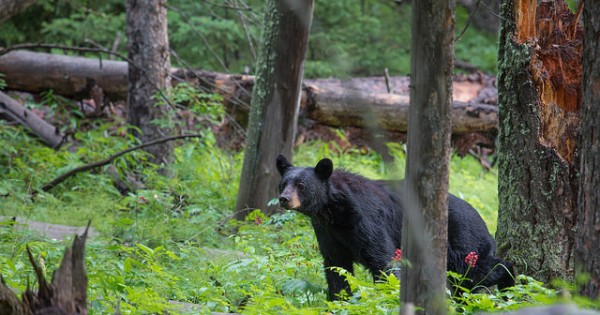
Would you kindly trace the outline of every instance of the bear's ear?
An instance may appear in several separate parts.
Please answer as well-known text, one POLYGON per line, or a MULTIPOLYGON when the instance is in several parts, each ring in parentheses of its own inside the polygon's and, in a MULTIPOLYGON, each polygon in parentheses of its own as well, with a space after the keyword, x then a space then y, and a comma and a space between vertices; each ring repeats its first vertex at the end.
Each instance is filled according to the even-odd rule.
POLYGON ((327 158, 325 158, 318 162, 318 163, 315 168, 315 172, 318 178, 322 180, 327 180, 331 176, 333 169, 333 164, 331 160, 327 158))
POLYGON ((276 166, 279 173, 283 176, 288 169, 292 166, 286 158, 281 154, 279 154, 276 159, 276 166))

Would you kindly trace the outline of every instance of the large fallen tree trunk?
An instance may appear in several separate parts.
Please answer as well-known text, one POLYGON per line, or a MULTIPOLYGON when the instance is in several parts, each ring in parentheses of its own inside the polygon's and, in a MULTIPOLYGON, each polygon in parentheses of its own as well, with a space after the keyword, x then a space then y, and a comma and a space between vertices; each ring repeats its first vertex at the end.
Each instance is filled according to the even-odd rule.
MULTIPOLYGON (((306 90, 312 95, 311 101, 306 104, 308 108, 308 117, 323 124, 336 127, 349 126, 364 128, 377 128, 394 131, 406 132, 408 125, 408 109, 410 104, 408 95, 373 93, 353 90, 333 89, 324 90, 310 84, 306 90)), ((461 133, 477 131, 486 131, 495 128, 497 123, 497 106, 482 104, 471 104, 454 100, 451 111, 452 127, 452 133, 461 133)))
MULTIPOLYGON (((392 94, 385 92, 383 77, 344 81, 327 79, 319 80, 305 80, 303 87, 302 104, 303 116, 325 125, 336 127, 352 126, 362 128, 373 126, 388 131, 407 132, 408 92, 409 79, 405 77, 390 77, 390 89, 398 94, 392 94)), ((37 93, 52 89, 56 94, 77 98, 89 98, 93 87, 100 86, 109 99, 125 99, 127 91, 127 62, 112 61, 25 51, 12 51, 0 57, 0 73, 5 74, 5 79, 8 89, 27 91, 37 93)), ((191 83, 207 92, 216 92, 223 96, 225 105, 243 127, 246 122, 254 78, 247 75, 232 75, 206 71, 172 69, 173 84, 184 81, 191 83)), ((452 115, 452 133, 458 133, 489 131, 497 127, 497 106, 479 103, 477 95, 484 85, 480 84, 469 97, 457 97, 455 92, 452 115), (468 103, 459 101, 476 99, 468 103)), ((455 82, 455 91, 461 82, 455 82)))
POLYGON ((68 97, 81 98, 88 98, 92 87, 96 85, 101 86, 108 97, 115 99, 126 99, 128 83, 127 81, 128 71, 127 62, 105 60, 44 53, 38 53, 27 51, 12 51, 0 57, 0 73, 4 74, 8 89, 39 93, 52 89, 56 94, 68 97))

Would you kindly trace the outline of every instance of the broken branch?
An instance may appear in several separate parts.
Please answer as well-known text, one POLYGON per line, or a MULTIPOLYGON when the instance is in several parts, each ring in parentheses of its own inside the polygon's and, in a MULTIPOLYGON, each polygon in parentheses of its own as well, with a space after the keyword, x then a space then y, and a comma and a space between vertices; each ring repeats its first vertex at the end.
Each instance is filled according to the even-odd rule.
POLYGON ((126 149, 115 154, 103 160, 81 166, 71 170, 64 174, 54 179, 40 188, 40 190, 46 192, 61 183, 68 178, 78 173, 83 172, 106 165, 110 163, 117 158, 121 156, 130 152, 166 142, 184 138, 200 138, 203 136, 199 134, 189 134, 187 135, 180 135, 167 137, 155 140, 142 144, 126 149))

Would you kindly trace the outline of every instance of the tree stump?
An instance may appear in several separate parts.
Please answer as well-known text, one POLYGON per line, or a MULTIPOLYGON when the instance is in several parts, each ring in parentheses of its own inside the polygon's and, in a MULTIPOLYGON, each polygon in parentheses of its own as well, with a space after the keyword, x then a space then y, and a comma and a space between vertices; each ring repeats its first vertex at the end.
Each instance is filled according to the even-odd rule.
POLYGON ((84 248, 90 223, 81 237, 76 235, 71 248, 66 248, 60 267, 53 274, 50 285, 43 276, 41 269, 36 263, 31 250, 27 248, 28 255, 35 272, 39 287, 37 293, 28 287, 19 301, 17 296, 5 283, 0 276, 0 314, 5 315, 87 315, 87 277, 85 271, 84 248))

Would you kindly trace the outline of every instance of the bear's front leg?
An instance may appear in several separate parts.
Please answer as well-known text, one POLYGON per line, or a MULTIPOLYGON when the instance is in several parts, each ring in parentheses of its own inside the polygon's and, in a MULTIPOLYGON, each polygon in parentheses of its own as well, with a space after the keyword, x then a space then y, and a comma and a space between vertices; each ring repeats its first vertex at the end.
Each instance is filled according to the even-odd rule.
POLYGON ((325 273, 328 286, 328 296, 329 300, 335 300, 339 298, 340 292, 345 291, 349 296, 351 293, 350 287, 345 277, 339 274, 337 270, 332 269, 332 267, 339 267, 344 269, 353 274, 353 258, 352 254, 341 242, 337 241, 333 235, 329 233, 327 227, 325 226, 313 223, 313 227, 319 244, 319 248, 324 260, 325 273))
POLYGON ((340 267, 344 269, 353 274, 353 265, 351 261, 349 263, 337 262, 338 263, 333 262, 329 259, 325 258, 324 264, 325 266, 325 273, 328 286, 328 300, 335 300, 339 299, 339 295, 344 291, 348 296, 351 295, 351 290, 349 285, 345 277, 341 275, 338 270, 332 269, 332 267, 340 267))

